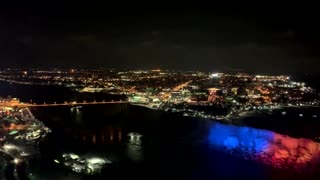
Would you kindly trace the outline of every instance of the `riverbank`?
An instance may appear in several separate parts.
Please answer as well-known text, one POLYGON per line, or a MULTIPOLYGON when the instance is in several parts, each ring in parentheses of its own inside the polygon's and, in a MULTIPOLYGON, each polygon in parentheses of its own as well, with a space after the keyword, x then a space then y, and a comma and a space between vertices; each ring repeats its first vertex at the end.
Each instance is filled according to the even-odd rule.
POLYGON ((29 110, 27 107, 22 109, 13 109, 7 112, 7 117, 0 116, 2 117, 1 125, 2 127, 1 138, 2 140, 0 148, 0 153, 4 158, 3 164, 5 175, 5 179, 28 179, 29 174, 28 170, 28 160, 34 157, 38 148, 38 144, 50 131, 43 123, 34 118, 33 114, 29 110), (9 122, 10 126, 6 127, 9 122))

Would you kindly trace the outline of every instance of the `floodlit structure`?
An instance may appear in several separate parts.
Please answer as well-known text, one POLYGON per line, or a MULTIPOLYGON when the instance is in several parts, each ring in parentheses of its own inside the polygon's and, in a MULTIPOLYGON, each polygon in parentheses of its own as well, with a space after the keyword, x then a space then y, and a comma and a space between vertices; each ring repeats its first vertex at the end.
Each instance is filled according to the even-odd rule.
POLYGON ((6 144, 2 146, 3 149, 7 151, 15 149, 18 149, 18 147, 12 144, 6 144))
POLYGON ((138 133, 132 132, 130 133, 128 133, 129 140, 130 142, 134 142, 141 141, 141 139, 142 135, 138 133))
POLYGON ((70 158, 75 159, 79 159, 79 156, 75 154, 70 154, 70 158))
POLYGON ((89 175, 93 174, 100 173, 103 168, 104 168, 106 164, 111 164, 112 162, 104 158, 98 157, 93 157, 83 158, 73 153, 66 153, 62 155, 62 159, 60 160, 54 160, 56 163, 61 164, 75 172, 80 173, 88 174, 89 175))
POLYGON ((86 159, 88 168, 90 169, 92 173, 100 173, 102 168, 107 164, 111 163, 111 161, 101 158, 97 157, 93 157, 93 158, 86 159))

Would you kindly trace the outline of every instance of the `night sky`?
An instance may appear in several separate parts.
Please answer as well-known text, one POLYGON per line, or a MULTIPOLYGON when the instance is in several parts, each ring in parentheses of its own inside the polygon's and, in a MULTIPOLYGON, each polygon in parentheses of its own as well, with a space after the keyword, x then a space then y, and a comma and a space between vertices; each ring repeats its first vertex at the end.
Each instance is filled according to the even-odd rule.
POLYGON ((238 71, 273 73, 312 72, 319 72, 320 62, 319 40, 320 40, 319 30, 317 26, 318 18, 311 13, 307 13, 294 10, 261 11, 240 13, 242 12, 207 9, 180 10, 174 9, 170 11, 148 10, 141 8, 132 11, 117 9, 104 5, 103 7, 75 8, 67 8, 47 6, 40 8, 7 8, 2 10, 0 14, 0 51, 1 67, 42 67, 46 68, 59 67, 94 68, 98 67, 113 68, 147 69, 151 68, 216 71, 238 71))

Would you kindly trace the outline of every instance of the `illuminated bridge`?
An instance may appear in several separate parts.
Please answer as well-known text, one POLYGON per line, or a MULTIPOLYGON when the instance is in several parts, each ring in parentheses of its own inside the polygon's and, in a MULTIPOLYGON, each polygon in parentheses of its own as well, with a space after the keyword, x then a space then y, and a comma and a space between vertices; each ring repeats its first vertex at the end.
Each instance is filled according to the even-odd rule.
POLYGON ((50 104, 42 103, 44 104, 39 104, 33 103, 35 104, 27 103, 0 103, 0 106, 15 107, 40 107, 57 106, 72 106, 89 105, 106 104, 126 104, 130 102, 128 101, 106 101, 96 102, 98 101, 88 102, 84 101, 82 102, 72 102, 56 103, 50 104))

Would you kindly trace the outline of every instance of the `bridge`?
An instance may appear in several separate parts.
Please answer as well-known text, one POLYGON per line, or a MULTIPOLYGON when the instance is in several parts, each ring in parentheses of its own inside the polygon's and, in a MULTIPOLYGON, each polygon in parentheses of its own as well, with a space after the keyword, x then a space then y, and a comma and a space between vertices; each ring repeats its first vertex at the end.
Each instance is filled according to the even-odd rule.
POLYGON ((39 104, 33 103, 35 104, 27 103, 10 103, 8 102, 4 103, 0 103, 0 106, 15 107, 41 107, 58 106, 73 106, 90 105, 107 104, 126 104, 130 102, 128 101, 106 101, 96 102, 98 101, 88 102, 84 101, 82 102, 68 102, 60 103, 46 104, 48 103, 39 104))

